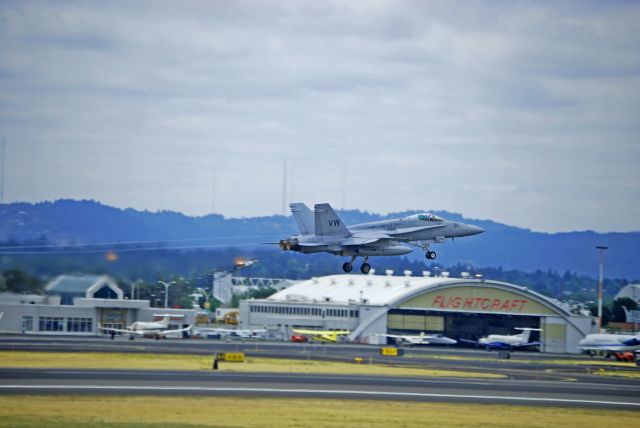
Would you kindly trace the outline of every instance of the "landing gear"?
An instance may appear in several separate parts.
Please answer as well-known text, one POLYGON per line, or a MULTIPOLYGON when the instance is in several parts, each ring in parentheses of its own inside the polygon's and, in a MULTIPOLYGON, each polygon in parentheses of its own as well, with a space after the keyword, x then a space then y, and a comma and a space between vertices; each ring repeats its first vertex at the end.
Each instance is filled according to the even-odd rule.
POLYGON ((371 268, 370 264, 368 264, 368 256, 365 256, 364 258, 364 262, 361 266, 360 269, 363 274, 367 274, 369 273, 371 268))
POLYGON ((429 241, 422 241, 420 242, 420 246, 425 252, 425 257, 430 260, 432 260, 436 258, 436 254, 434 251, 430 251, 429 248, 429 241))
POLYGON ((350 261, 349 262, 345 262, 342 267, 344 272, 347 273, 351 272, 353 269, 353 262, 355 261, 356 257, 357 256, 352 256, 350 261))
MULTIPOLYGON (((352 256, 350 261, 346 262, 342 265, 343 270, 346 274, 352 272, 353 268, 353 264, 356 258, 356 256, 352 256)), ((364 263, 360 266, 360 270, 363 274, 367 274, 371 271, 371 266, 368 262, 368 256, 364 256, 364 263)))

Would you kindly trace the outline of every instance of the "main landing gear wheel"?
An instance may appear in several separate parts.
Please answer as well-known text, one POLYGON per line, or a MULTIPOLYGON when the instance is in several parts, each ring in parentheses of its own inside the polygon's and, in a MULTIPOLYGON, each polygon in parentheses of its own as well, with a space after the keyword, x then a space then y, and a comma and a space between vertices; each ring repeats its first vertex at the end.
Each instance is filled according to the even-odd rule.
POLYGON ((368 274, 371 268, 371 266, 367 263, 366 262, 361 265, 360 269, 363 274, 368 274))
POLYGON ((426 258, 431 260, 436 258, 436 252, 432 251, 427 251, 425 255, 426 258))
POLYGON ((353 270, 353 266, 352 263, 348 262, 345 262, 342 267, 344 272, 348 273, 352 271, 353 270))

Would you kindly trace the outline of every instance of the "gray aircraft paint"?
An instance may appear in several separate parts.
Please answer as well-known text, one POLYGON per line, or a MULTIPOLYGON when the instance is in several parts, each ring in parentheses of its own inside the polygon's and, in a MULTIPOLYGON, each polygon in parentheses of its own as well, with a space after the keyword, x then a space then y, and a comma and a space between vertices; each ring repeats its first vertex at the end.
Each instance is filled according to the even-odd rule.
POLYGON ((482 228, 464 223, 450 221, 428 213, 415 214, 407 217, 346 226, 328 203, 315 204, 313 213, 304 203, 291 203, 290 207, 301 233, 280 241, 279 245, 282 250, 309 253, 327 252, 336 255, 351 256, 352 260, 343 266, 346 271, 350 271, 352 263, 357 256, 365 257, 366 272, 369 267, 367 260, 368 256, 383 256, 409 254, 413 249, 403 243, 417 245, 426 251, 427 258, 435 258, 435 252, 429 251, 429 243, 444 243, 447 238, 470 236, 484 232, 482 228))

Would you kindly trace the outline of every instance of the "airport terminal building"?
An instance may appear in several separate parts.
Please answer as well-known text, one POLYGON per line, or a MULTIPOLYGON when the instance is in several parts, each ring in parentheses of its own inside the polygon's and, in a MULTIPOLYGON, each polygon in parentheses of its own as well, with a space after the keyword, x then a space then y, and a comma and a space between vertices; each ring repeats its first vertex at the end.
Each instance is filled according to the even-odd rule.
POLYGON ((45 295, 30 295, 7 293, 0 293, 0 333, 93 335, 103 334, 99 327, 122 329, 136 321, 153 321, 165 314, 171 314, 170 328, 182 328, 194 323, 196 310, 187 309, 151 308, 149 300, 132 300, 125 298, 124 293, 112 279, 103 275, 63 275, 56 278, 45 286, 45 295))
POLYGON ((587 334, 596 332, 597 323, 594 317, 572 314, 568 307, 555 300, 523 287, 503 282, 468 278, 432 277, 427 274, 416 278, 408 270, 404 276, 394 276, 389 270, 386 275, 354 275, 344 274, 315 278, 301 282, 278 292, 266 299, 241 301, 240 306, 240 328, 264 328, 286 340, 295 328, 310 328, 324 330, 351 329, 350 339, 359 343, 384 344, 387 339, 377 334, 398 334, 441 333, 450 338, 475 340, 489 334, 516 334, 515 328, 529 327, 542 329, 541 333, 533 332, 531 340, 541 340, 540 352, 567 353, 578 353, 577 343, 587 334))

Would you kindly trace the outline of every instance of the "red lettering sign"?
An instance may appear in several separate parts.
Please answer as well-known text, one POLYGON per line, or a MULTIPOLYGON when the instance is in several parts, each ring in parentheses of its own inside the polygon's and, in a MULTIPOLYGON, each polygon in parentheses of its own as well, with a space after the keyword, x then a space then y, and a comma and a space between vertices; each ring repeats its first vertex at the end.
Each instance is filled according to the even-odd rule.
POLYGON ((431 307, 448 308, 479 309, 486 311, 517 312, 522 312, 528 300, 522 299, 504 299, 496 298, 492 299, 485 297, 468 297, 464 298, 460 296, 450 296, 436 295, 433 299, 431 307))

